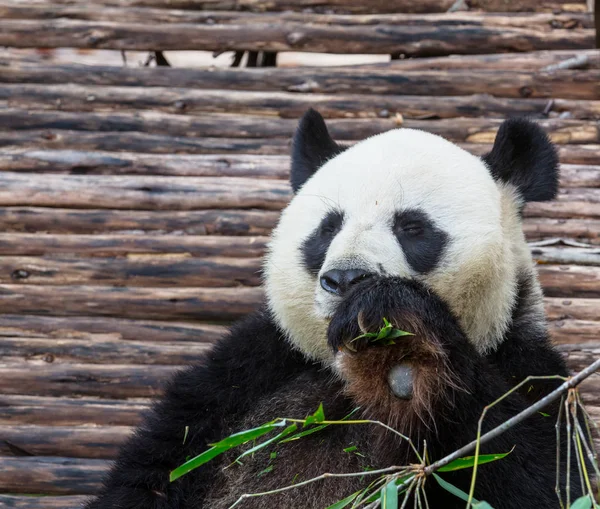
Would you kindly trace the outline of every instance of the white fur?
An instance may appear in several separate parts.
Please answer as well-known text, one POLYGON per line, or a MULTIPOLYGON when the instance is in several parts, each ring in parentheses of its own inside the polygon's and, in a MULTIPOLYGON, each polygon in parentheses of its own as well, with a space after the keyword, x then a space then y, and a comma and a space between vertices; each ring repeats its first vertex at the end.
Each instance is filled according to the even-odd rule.
POLYGON ((532 262, 525 254, 526 246, 517 212, 518 199, 511 190, 496 184, 482 160, 438 136, 410 129, 398 129, 375 136, 355 145, 327 163, 303 186, 282 214, 279 224, 273 233, 265 266, 265 284, 269 305, 276 319, 296 347, 314 359, 329 361, 333 357, 325 341, 328 321, 338 302, 337 298, 321 289, 318 278, 308 273, 302 262, 301 247, 329 210, 336 209, 344 212, 344 225, 331 244, 321 271, 361 264, 380 274, 418 278, 440 295, 453 309, 469 338, 479 351, 484 352, 496 347, 506 329, 515 296, 517 269, 532 262), (412 272, 392 231, 394 212, 411 208, 424 210, 438 227, 447 233, 450 241, 436 269, 424 276, 412 272))

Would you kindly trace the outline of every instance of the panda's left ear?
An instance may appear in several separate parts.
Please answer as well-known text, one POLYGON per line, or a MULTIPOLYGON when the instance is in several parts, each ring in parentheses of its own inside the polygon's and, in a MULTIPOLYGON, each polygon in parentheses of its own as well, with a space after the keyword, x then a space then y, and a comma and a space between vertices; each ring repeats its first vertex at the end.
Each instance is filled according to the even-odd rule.
POLYGON ((513 185, 521 195, 525 202, 552 200, 557 195, 559 174, 557 153, 551 141, 542 129, 536 123, 523 119, 510 119, 502 123, 499 129, 491 152, 483 157, 489 168, 495 180, 513 185))
POLYGON ((311 108, 305 113, 300 121, 293 139, 292 148, 290 182, 294 193, 327 161, 342 152, 346 149, 334 142, 329 133, 323 117, 315 110, 311 108))

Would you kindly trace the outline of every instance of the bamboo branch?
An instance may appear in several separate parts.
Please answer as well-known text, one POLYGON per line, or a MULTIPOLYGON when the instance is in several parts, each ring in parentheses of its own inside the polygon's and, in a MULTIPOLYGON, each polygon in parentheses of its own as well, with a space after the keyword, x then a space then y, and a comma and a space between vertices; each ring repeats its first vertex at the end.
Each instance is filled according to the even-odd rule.
POLYGON ((453 461, 470 453, 479 445, 485 444, 544 408, 546 406, 560 397, 570 389, 576 386, 595 372, 600 368, 600 358, 576 375, 570 378, 560 386, 549 394, 518 414, 481 436, 480 440, 474 440, 456 451, 437 461, 428 466, 424 470, 425 474, 428 475, 453 461))

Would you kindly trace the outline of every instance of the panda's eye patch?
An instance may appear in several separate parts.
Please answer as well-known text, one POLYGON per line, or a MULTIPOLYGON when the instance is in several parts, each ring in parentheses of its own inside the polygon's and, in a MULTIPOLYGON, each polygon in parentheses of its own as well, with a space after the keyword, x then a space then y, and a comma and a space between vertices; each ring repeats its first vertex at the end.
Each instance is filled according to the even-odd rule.
POLYGON ((444 231, 437 227, 433 220, 423 211, 416 209, 410 209, 395 213, 393 224, 393 231, 403 251, 408 263, 417 273, 428 273, 436 267, 448 242, 448 236, 444 231))
POLYGON ((319 225, 313 232, 304 242, 301 248, 304 263, 308 271, 316 275, 320 270, 324 262, 327 252, 332 241, 342 228, 344 217, 343 212, 332 210, 324 217, 319 225))

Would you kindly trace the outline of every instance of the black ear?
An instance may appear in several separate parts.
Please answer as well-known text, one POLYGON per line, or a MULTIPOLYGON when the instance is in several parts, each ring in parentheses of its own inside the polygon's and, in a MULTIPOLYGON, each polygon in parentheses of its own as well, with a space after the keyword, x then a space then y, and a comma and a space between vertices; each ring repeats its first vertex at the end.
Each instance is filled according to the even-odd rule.
POLYGON ((551 141, 542 129, 536 124, 525 119, 510 119, 502 123, 497 134, 492 151, 482 158, 488 165, 495 180, 511 184, 517 188, 525 202, 551 200, 557 195, 559 174, 557 153, 551 141))
POLYGON ((335 143, 329 133, 323 117, 316 111, 311 108, 305 113, 300 121, 293 139, 290 181, 294 193, 327 161, 342 152, 344 148, 335 143))

